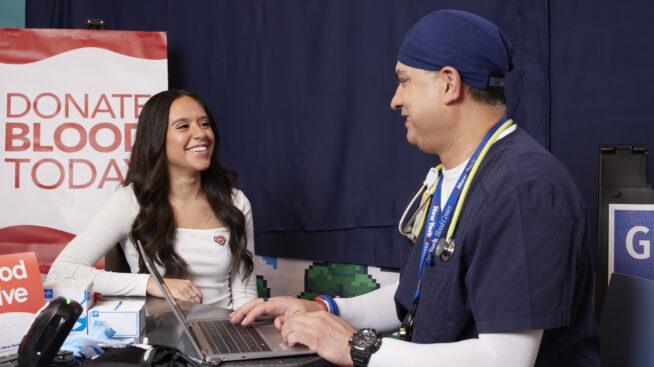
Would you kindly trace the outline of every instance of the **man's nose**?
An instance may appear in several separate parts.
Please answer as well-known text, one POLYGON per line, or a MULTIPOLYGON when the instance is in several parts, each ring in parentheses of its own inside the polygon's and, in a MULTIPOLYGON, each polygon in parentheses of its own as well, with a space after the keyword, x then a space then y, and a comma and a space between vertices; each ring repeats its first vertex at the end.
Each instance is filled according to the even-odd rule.
POLYGON ((402 106, 402 104, 400 96, 400 90, 401 86, 397 85, 399 86, 397 87, 395 93, 392 98, 391 101, 390 105, 391 109, 396 110, 400 109, 402 106))

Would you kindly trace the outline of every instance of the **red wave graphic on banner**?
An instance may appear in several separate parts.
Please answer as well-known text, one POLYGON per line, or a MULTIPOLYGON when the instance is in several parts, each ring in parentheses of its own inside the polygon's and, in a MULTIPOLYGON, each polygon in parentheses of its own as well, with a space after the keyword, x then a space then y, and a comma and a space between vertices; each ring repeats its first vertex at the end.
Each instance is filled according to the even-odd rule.
MULTIPOLYGON (((32 252, 36 253, 40 271, 43 274, 47 274, 52 263, 59 253, 76 235, 48 227, 28 225, 21 225, 19 226, 6 227, 0 229, 0 254, 7 254, 25 252, 32 252)), ((104 257, 94 266, 99 269, 104 269, 104 257)))
POLYGON ((13 64, 23 64, 42 60, 67 51, 87 47, 96 47, 105 49, 125 55, 144 59, 161 60, 167 58, 167 44, 165 32, 113 31, 101 30, 38 29, 0 29, 0 63, 13 64), (137 39, 139 42, 129 42, 130 39, 137 39))

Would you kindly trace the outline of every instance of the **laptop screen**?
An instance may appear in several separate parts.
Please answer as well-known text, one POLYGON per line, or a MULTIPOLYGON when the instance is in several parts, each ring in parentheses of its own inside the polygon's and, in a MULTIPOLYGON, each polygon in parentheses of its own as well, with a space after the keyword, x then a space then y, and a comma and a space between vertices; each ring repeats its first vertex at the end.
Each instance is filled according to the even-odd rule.
POLYGON ((138 249, 144 261, 149 272, 153 277, 161 290, 165 293, 165 297, 173 309, 173 311, 178 317, 183 324, 188 328, 188 323, 186 318, 183 312, 177 303, 171 291, 170 291, 151 258, 146 254, 140 240, 137 240, 138 249))

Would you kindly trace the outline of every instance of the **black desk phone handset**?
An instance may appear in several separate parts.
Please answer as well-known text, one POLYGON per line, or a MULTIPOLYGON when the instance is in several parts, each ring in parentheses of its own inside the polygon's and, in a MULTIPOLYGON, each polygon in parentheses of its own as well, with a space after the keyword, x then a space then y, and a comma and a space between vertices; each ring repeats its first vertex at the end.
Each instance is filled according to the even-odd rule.
POLYGON ((50 365, 70 331, 73 327, 81 314, 83 309, 78 302, 62 297, 58 297, 49 303, 49 305, 38 314, 35 319, 30 328, 23 338, 18 350, 18 365, 21 367, 44 367, 50 365))

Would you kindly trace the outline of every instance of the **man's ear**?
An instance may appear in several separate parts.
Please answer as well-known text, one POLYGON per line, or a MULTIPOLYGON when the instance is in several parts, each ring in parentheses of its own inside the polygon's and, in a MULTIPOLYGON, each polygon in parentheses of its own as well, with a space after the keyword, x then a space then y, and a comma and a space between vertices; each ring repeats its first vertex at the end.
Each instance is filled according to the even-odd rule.
POLYGON ((444 66, 440 71, 442 76, 446 82, 444 92, 445 99, 445 103, 448 104, 458 101, 462 98, 464 89, 462 80, 460 75, 458 71, 452 67, 448 66, 444 66))

